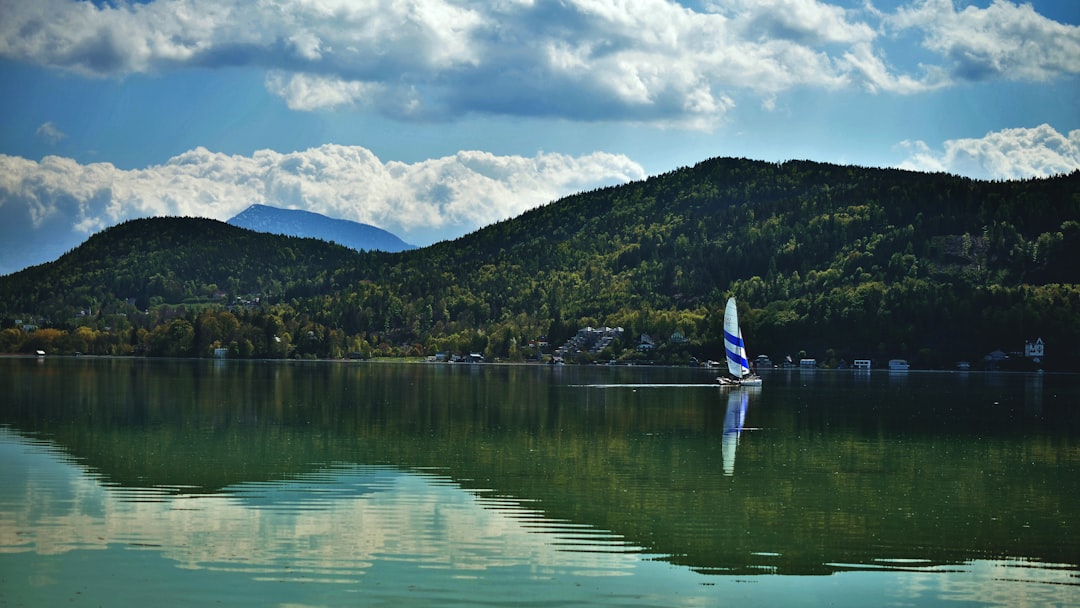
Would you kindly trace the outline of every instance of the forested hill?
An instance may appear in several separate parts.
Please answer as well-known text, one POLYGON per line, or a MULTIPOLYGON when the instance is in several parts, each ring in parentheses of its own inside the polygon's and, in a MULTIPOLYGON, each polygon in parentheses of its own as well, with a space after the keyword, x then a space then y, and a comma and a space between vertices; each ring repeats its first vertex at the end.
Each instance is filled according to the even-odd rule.
POLYGON ((63 323, 81 310, 95 307, 111 310, 125 310, 124 303, 142 311, 153 305, 222 300, 224 295, 239 297, 253 294, 301 297, 332 291, 344 270, 352 267, 357 252, 322 240, 265 234, 208 219, 164 217, 128 221, 93 235, 82 245, 51 263, 35 266, 0 279, 0 304, 4 317, 17 314, 46 317, 50 324, 63 323))
MULTIPOLYGON (((240 326, 272 315, 294 339, 297 331, 313 339, 308 355, 335 356, 348 351, 424 354, 440 350, 484 351, 490 356, 515 358, 531 354, 524 345, 543 334, 557 345, 583 326, 622 326, 625 336, 599 356, 634 360, 639 337, 647 333, 659 347, 650 357, 675 361, 692 356, 719 358, 723 301, 735 294, 751 352, 777 356, 805 351, 825 363, 839 358, 903 356, 924 367, 948 367, 958 358, 975 358, 993 349, 1020 350, 1026 338, 1042 337, 1050 360, 1073 365, 1080 357, 1080 172, 1048 179, 989 183, 952 176, 794 161, 781 164, 735 159, 715 159, 646 180, 571 196, 450 242, 398 254, 357 254, 313 242, 248 233, 206 221, 174 219, 167 241, 156 220, 142 220, 106 232, 56 262, 0 279, 0 315, 42 314, 66 321, 93 296, 101 311, 141 292, 152 305, 176 304, 213 292, 228 291, 230 299, 252 293, 270 294, 260 308, 234 311, 240 326), (140 262, 121 262, 110 249, 123 228, 142 235, 140 262), (199 234, 225 232, 216 240, 199 234)), ((272 355, 256 341, 245 351, 272 355)), ((207 355, 197 346, 184 354, 207 355)), ((194 311, 188 319, 199 329, 194 311)))

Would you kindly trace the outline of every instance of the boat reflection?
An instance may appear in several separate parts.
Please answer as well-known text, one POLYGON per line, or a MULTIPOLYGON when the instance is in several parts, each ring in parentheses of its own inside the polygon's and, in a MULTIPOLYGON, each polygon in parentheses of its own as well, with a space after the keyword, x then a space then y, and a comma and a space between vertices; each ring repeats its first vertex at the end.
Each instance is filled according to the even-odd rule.
POLYGON ((728 395, 722 440, 722 459, 724 476, 734 476, 736 451, 744 425, 750 397, 750 393, 760 391, 760 387, 744 387, 744 388, 732 390, 728 395))
POLYGON ((197 569, 351 581, 393 563, 471 576, 476 564, 571 573, 579 569, 617 575, 643 567, 634 554, 704 573, 740 577, 751 574, 822 575, 866 569, 946 568, 986 556, 1075 565, 1080 539, 1074 502, 1080 491, 1080 417, 1072 406, 1080 394, 1075 378, 1062 375, 978 374, 878 374, 772 372, 768 390, 700 383, 700 371, 638 367, 434 366, 407 364, 249 364, 72 358, 45 363, 0 360, 0 375, 12 396, 0 401, 0 550, 62 555, 76 548, 141 548, 180 563, 185 571, 197 569), (28 449, 3 450, 5 432, 16 445, 46 441, 40 460, 28 449), (62 482, 53 494, 31 470, 55 471, 62 482))

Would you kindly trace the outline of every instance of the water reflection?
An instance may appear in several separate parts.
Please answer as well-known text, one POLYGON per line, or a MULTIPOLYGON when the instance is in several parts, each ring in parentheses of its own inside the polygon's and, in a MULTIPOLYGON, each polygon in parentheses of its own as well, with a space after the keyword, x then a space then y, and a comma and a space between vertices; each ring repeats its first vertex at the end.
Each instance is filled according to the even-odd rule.
MULTIPOLYGON (((513 583, 580 573, 604 580, 661 572, 662 581, 703 573, 712 587, 758 574, 832 575, 918 572, 961 582, 987 573, 974 564, 1006 564, 1017 579, 1017 564, 1066 564, 1037 574, 1075 588, 1080 519, 1074 505, 1080 486, 1078 383, 1075 377, 907 373, 900 382, 887 372, 773 371, 763 388, 720 391, 707 373, 682 369, 354 364, 281 364, 59 359, 41 364, 0 360, 0 377, 10 392, 0 407, 0 426, 18 449, 0 453, 0 554, 71 555, 90 549, 112 554, 120 547, 150 552, 187 569, 263 579, 356 582, 388 569, 404 576, 438 571, 455 580, 514 570, 513 583)), ((917 578, 896 578, 895 597, 919 597, 901 584, 917 578)))
POLYGON ((895 594, 898 600, 921 604, 936 603, 951 605, 996 606, 1015 608, 1040 608, 1048 606, 1074 606, 1080 603, 1080 593, 1076 587, 1080 584, 1074 567, 1063 564, 1051 564, 1012 559, 973 560, 961 565, 944 568, 914 569, 903 585, 897 587, 895 594))
POLYGON ((474 576, 490 569, 528 567, 538 573, 571 572, 581 576, 600 577, 629 575, 641 561, 640 550, 615 534, 563 521, 551 520, 525 502, 488 493, 465 490, 443 476, 431 472, 398 470, 390 467, 343 464, 284 481, 241 483, 214 494, 190 494, 185 487, 117 488, 101 482, 100 477, 63 458, 49 445, 28 440, 0 427, 0 458, 6 483, 0 493, 0 553, 27 552, 50 554, 117 546, 157 552, 185 568, 244 573, 256 580, 283 580, 340 583, 354 582, 380 560, 391 560, 417 568, 453 570, 458 576, 474 576))
MULTIPOLYGON (((749 401, 750 387, 729 389, 724 424, 724 428, 722 440, 723 466, 724 474, 731 477, 734 473, 736 453, 740 435, 743 429, 749 401)), ((759 387, 754 387, 759 391, 759 387)))
POLYGON ((1043 382, 1044 378, 1042 373, 1033 373, 1025 376, 1024 380, 1025 384, 1024 398, 1025 410, 1030 414, 1036 416, 1041 416, 1043 404, 1043 382))

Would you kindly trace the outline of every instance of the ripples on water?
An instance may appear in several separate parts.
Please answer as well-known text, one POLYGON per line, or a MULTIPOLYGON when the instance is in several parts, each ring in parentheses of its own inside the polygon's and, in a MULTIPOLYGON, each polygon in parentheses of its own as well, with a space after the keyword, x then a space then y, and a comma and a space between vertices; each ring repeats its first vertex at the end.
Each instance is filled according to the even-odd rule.
POLYGON ((534 580, 565 572, 586 576, 626 575, 640 560, 639 550, 617 535, 566 521, 552 520, 525 501, 476 490, 467 490, 433 471, 404 471, 389 467, 331 464, 316 472, 290 479, 236 484, 214 493, 192 493, 185 487, 126 488, 113 486, 45 442, 25 439, 0 428, 0 459, 5 487, 0 493, 2 525, 0 553, 29 552, 48 554, 116 546, 157 552, 187 568, 246 574, 255 580, 333 583, 355 583, 378 562, 408 564, 423 570, 447 570, 458 578, 477 578, 494 569, 528 567, 534 580))
MULTIPOLYGON (((391 467, 337 463, 292 479, 240 483, 213 493, 196 493, 185 487, 123 488, 107 483, 46 441, 25 438, 0 427, 0 475, 7 482, 0 495, 0 554, 27 553, 56 555, 82 551, 119 549, 157 554, 188 570, 202 570, 247 578, 254 582, 361 588, 367 575, 416 590, 433 587, 433 573, 458 581, 486 581, 511 593, 526 582, 545 583, 568 577, 578 580, 641 575, 643 565, 659 563, 620 535, 575 522, 550 518, 532 501, 499 495, 489 490, 465 490, 435 470, 402 471, 391 467)), ((938 598, 942 600, 1006 606, 1070 605, 1080 599, 1075 566, 1019 560, 979 560, 943 566, 926 560, 881 557, 870 563, 830 563, 836 571, 906 573, 903 585, 889 591, 900 599, 938 598)), ((664 605, 665 601, 636 588, 628 597, 606 594, 606 604, 664 605)), ((774 570, 767 564, 780 555, 760 552, 762 575, 774 570)), ((424 597, 463 600, 462 591, 443 592, 424 597)), ((771 598, 781 601, 791 600, 781 584, 771 598)), ((706 592, 698 598, 708 604, 718 599, 706 592)), ((699 591, 716 585, 697 581, 699 591)), ((517 603, 506 596, 495 604, 517 603)))
MULTIPOLYGON (((325 382, 297 372, 296 390, 273 385, 293 369, 270 367, 274 375, 234 386, 216 376, 198 379, 210 400, 194 391, 191 404, 148 413, 142 404, 113 404, 113 387, 86 413, 57 406, 50 420, 35 403, 27 417, 45 420, 50 433, 0 425, 0 604, 58 605, 80 599, 107 605, 140 605, 159 595, 189 604, 310 605, 403 604, 664 606, 681 605, 885 605, 1080 605, 1077 564, 1020 555, 1062 555, 1077 520, 1060 488, 1073 486, 1077 457, 1071 431, 1041 432, 1042 392, 1024 391, 1018 419, 976 420, 977 435, 952 427, 962 408, 939 412, 903 408, 923 396, 853 391, 852 404, 833 406, 813 396, 813 386, 773 383, 758 391, 726 392, 686 375, 651 383, 644 372, 606 382, 600 372, 553 372, 554 383, 504 385, 502 380, 412 366, 376 379, 407 395, 396 402, 369 390, 354 376, 372 368, 345 368, 325 382), (1034 440, 1011 431, 1013 422, 1035 429, 1034 440), (305 396, 326 386, 341 387, 341 395, 305 396), (176 464, 200 455, 195 474, 176 464), (435 375, 439 389, 425 388, 422 373, 435 375), (115 421, 130 406, 130 426, 115 421)), ((96 376, 81 376, 79 396, 95 389, 96 376)), ((1004 389, 993 393, 994 405, 1014 397, 1004 389)), ((138 376, 122 369, 121 388, 138 376)), ((545 379, 549 369, 519 372, 545 379)), ((134 397, 156 394, 135 384, 134 397)), ((914 379, 898 386, 919 389, 914 379)))

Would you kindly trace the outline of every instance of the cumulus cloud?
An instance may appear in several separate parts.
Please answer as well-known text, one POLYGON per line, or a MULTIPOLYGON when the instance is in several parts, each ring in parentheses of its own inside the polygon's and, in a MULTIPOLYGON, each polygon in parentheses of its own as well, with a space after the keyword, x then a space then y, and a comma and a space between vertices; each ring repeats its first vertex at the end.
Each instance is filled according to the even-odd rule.
POLYGON ((746 39, 765 37, 775 40, 788 40, 800 43, 816 45, 829 44, 848 44, 872 41, 876 36, 875 31, 866 23, 852 20, 852 11, 817 0, 713 0, 710 5, 716 12, 729 12, 746 39))
POLYGON ((1063 135, 1049 125, 1045 124, 1032 128, 1015 128, 989 133, 982 138, 947 140, 941 150, 933 150, 923 141, 906 141, 901 144, 910 156, 900 164, 901 168, 924 171, 953 173, 977 178, 1000 179, 1020 179, 1069 173, 1080 169, 1080 129, 1063 135))
POLYGON ((250 156, 225 155, 199 147, 170 159, 166 164, 135 170, 121 170, 108 163, 81 164, 69 158, 49 156, 37 161, 0 154, 0 273, 12 272, 27 265, 52 260, 97 231, 130 218, 154 216, 198 216, 226 220, 254 203, 302 209, 379 226, 419 245, 457 236, 577 191, 644 178, 644 169, 624 156, 599 152, 582 156, 542 153, 531 157, 498 155, 466 150, 455 155, 415 163, 383 162, 364 147, 326 145, 288 154, 263 149, 250 156))
POLYGON ((943 57, 945 63, 940 68, 948 73, 954 81, 977 81, 995 79, 1045 81, 1060 75, 1080 73, 1080 27, 1059 23, 1038 14, 1030 4, 1017 4, 1004 0, 994 0, 986 9, 970 5, 958 11, 951 0, 923 0, 903 8, 887 18, 886 24, 898 31, 911 29, 923 32, 925 48, 943 57))
POLYGON ((1059 24, 1037 14, 1031 6, 996 0, 987 8, 955 8, 951 0, 921 0, 887 15, 869 5, 848 9, 820 0, 704 0, 697 11, 670 0, 532 2, 455 0, 287 2, 283 0, 155 0, 148 2, 93 3, 80 0, 1 1, 0 57, 54 67, 89 76, 108 77, 198 67, 245 66, 266 71, 266 88, 293 109, 354 108, 409 120, 443 120, 479 113, 558 117, 576 120, 612 120, 705 129, 718 125, 741 96, 769 102, 775 95, 799 87, 831 88, 855 86, 874 91, 913 93, 961 80, 1004 78, 1042 80, 1079 71, 1078 27, 1059 24), (897 72, 879 44, 882 31, 922 33, 925 47, 941 58, 941 65, 925 64, 917 75, 897 72))

